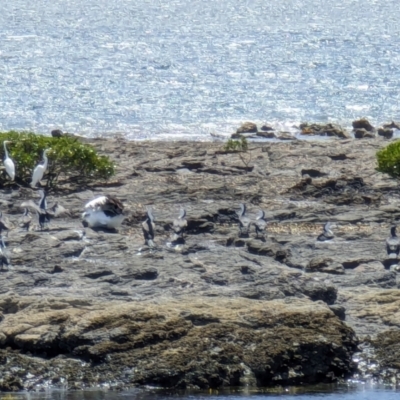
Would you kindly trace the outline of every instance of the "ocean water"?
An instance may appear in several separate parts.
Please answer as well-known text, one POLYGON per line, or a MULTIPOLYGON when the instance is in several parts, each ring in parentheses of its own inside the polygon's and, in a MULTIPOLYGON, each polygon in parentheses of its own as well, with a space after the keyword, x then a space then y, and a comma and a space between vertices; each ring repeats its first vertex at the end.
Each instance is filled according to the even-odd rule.
POLYGON ((302 388, 282 389, 274 391, 266 392, 246 390, 228 392, 224 391, 219 392, 215 390, 206 393, 184 392, 177 393, 171 392, 159 392, 152 390, 145 391, 136 389, 131 391, 119 392, 95 391, 78 391, 74 392, 58 391, 53 391, 34 393, 20 393, 0 394, 0 400, 169 400, 173 399, 178 400, 377 400, 397 400, 400 395, 400 390, 393 388, 380 386, 356 384, 358 385, 337 387, 323 386, 324 385, 311 388, 302 388))
POLYGON ((0 130, 16 129, 48 133, 55 128, 88 136, 121 133, 131 139, 177 139, 210 140, 210 133, 229 135, 245 120, 269 124, 280 129, 293 131, 299 122, 337 122, 348 127, 354 118, 367 117, 374 124, 400 119, 399 101, 400 91, 400 32, 398 0, 221 0, 217 1, 195 0, 14 0, 0 2, 0 130))

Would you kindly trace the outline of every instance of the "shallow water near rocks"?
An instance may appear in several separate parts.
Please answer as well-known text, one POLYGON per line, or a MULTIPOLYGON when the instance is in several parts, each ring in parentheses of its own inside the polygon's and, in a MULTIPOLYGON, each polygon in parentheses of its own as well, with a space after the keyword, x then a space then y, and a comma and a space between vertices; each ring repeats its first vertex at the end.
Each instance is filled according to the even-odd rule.
POLYGON ((81 391, 69 391, 51 390, 43 392, 0 394, 0 400, 40 400, 44 399, 49 400, 125 400, 129 399, 138 400, 165 400, 173 398, 181 400, 233 400, 237 399, 244 400, 250 399, 255 400, 274 400, 278 399, 293 400, 318 400, 322 399, 331 400, 371 400, 379 398, 381 400, 396 400, 400 394, 400 389, 389 386, 358 383, 347 385, 319 385, 307 387, 277 388, 274 389, 246 388, 219 390, 211 390, 207 392, 181 391, 182 392, 159 390, 144 390, 134 389, 130 391, 117 392, 97 390, 81 391))

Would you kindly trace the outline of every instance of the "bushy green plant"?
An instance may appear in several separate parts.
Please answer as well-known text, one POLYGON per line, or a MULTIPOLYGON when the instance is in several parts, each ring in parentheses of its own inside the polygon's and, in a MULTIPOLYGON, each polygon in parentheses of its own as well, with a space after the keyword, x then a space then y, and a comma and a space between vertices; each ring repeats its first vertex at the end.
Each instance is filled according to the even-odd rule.
POLYGON ((377 171, 389 174, 392 178, 400 178, 400 141, 397 141, 390 144, 376 153, 377 160, 378 164, 377 171))
MULTIPOLYGON (((3 161, 4 157, 4 150, 3 141, 8 140, 12 141, 7 146, 9 154, 16 166, 16 176, 15 180, 20 184, 28 185, 31 181, 32 173, 33 170, 43 158, 43 150, 50 149, 47 153, 49 161, 47 172, 44 178, 47 182, 47 186, 55 186, 61 173, 70 178, 79 177, 82 181, 96 179, 106 179, 111 177, 115 172, 113 163, 105 156, 100 156, 92 146, 82 143, 76 138, 69 136, 65 136, 57 138, 39 135, 28 132, 22 132, 11 131, 0 133, 0 153, 3 161)), ((0 185, 7 181, 5 174, 0 175, 0 185)))
POLYGON ((225 143, 224 147, 224 151, 229 152, 236 152, 247 151, 248 149, 248 142, 246 138, 242 136, 239 140, 234 139, 230 139, 225 143))

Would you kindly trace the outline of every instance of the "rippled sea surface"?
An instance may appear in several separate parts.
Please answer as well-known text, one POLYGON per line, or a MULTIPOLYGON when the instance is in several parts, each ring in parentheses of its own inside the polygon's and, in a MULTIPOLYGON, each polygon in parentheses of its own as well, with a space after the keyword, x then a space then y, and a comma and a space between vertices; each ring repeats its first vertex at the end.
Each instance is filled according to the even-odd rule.
POLYGON ((230 134, 242 121, 266 122, 287 130, 300 121, 332 121, 349 125, 354 118, 366 116, 375 124, 400 118, 399 102, 400 90, 400 32, 398 0, 215 0, 13 0, 0 2, 0 130, 27 129, 45 133, 55 128, 86 135, 108 135, 120 132, 133 139, 191 138, 197 140, 208 139, 210 133, 230 134))
POLYGON ((89 391, 72 392, 62 391, 54 391, 35 393, 26 393, 0 394, 0 400, 92 400, 169 400, 173 399, 180 400, 377 400, 398 400, 400 394, 400 390, 392 389, 391 388, 359 384, 351 387, 338 387, 320 386, 312 388, 293 389, 280 389, 275 392, 263 393, 259 391, 243 390, 239 392, 224 392, 212 391, 208 393, 169 393, 153 391, 144 391, 136 390, 125 392, 89 391))

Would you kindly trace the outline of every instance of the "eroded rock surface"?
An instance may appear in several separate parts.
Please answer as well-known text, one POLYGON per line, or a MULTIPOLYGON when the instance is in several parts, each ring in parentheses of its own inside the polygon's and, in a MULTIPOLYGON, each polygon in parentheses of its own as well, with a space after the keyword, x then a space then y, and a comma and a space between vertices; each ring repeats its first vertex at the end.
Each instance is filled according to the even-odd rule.
POLYGON ((120 139, 91 141, 100 152, 114 158, 118 173, 112 180, 87 187, 66 180, 60 190, 49 194, 49 203, 57 201, 70 210, 70 216, 52 220, 48 230, 37 231, 35 217, 29 233, 18 229, 18 219, 22 214, 20 203, 37 195, 32 190, 9 186, 1 189, 1 209, 15 226, 5 239, 12 264, 0 271, 0 369, 0 389, 6 390, 30 389, 48 385, 63 387, 91 387, 108 382, 120 388, 148 384, 169 387, 215 387, 233 385, 260 385, 291 384, 332 381, 349 375, 355 370, 351 358, 359 341, 371 340, 400 324, 397 320, 400 292, 397 272, 386 261, 385 241, 390 226, 400 218, 400 198, 396 182, 375 171, 375 152, 388 142, 381 137, 366 141, 336 139, 322 142, 294 141, 274 143, 251 143, 247 153, 223 153, 223 143, 133 143, 120 139), (127 216, 119 232, 105 232, 82 228, 80 217, 85 202, 100 194, 114 194, 125 204, 127 216), (249 235, 239 236, 237 211, 241 202, 247 203, 248 217, 254 220, 260 208, 265 211, 268 223, 265 234, 257 236, 252 225, 249 235), (156 224, 156 251, 145 247, 140 224, 145 218, 146 206, 152 206, 156 224), (184 243, 174 246, 171 242, 171 222, 178 216, 180 205, 187 210, 188 225, 184 243), (336 223, 334 239, 326 242, 316 240, 327 220, 336 223))

